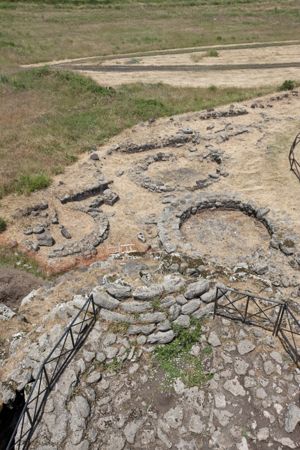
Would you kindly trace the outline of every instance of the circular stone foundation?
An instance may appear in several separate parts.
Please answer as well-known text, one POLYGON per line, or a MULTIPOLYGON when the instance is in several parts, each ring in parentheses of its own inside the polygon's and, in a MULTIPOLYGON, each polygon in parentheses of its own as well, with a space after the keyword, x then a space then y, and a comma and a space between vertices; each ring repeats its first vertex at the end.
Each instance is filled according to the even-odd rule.
POLYGON ((172 190, 181 189, 186 190, 197 189, 204 183, 208 184, 208 179, 211 181, 216 180, 220 177, 216 172, 216 164, 209 161, 200 162, 196 160, 191 161, 184 158, 179 158, 176 162, 171 161, 167 163, 158 162, 150 166, 147 175, 156 185, 166 184, 172 188, 172 190))
POLYGON ((223 176, 227 176, 227 173, 222 170, 222 156, 220 152, 212 148, 204 155, 200 154, 196 151, 187 152, 185 148, 184 152, 176 150, 176 153, 165 153, 161 152, 157 153, 137 162, 131 171, 131 178, 135 183, 148 190, 153 192, 192 191, 204 188, 217 181, 223 176))
POLYGON ((70 256, 80 256, 89 257, 97 254, 96 247, 108 237, 109 229, 109 222, 105 213, 99 209, 87 207, 71 207, 67 208, 62 205, 57 205, 54 207, 47 208, 43 215, 35 214, 33 218, 30 214, 25 220, 29 224, 23 230, 24 238, 21 243, 25 249, 45 255, 49 258, 58 258, 70 256))
POLYGON ((167 254, 182 254, 194 259, 202 259, 208 256, 216 262, 223 263, 244 261, 257 250, 262 251, 272 248, 280 251, 288 257, 290 265, 295 268, 300 268, 300 247, 299 237, 293 234, 291 230, 287 230, 282 221, 275 224, 273 220, 273 215, 268 208, 261 208, 251 202, 244 202, 236 197, 225 194, 205 193, 201 192, 188 195, 180 199, 175 199, 162 213, 158 226, 160 244, 167 254))
POLYGON ((232 211, 221 209, 214 210, 206 210, 192 216, 188 220, 184 222, 181 228, 181 232, 184 239, 192 246, 193 250, 199 252, 205 259, 212 260, 216 263, 223 265, 233 266, 239 261, 244 260, 245 256, 249 256, 259 250, 265 252, 269 249, 270 236, 265 226, 255 218, 251 217, 240 211, 232 211))

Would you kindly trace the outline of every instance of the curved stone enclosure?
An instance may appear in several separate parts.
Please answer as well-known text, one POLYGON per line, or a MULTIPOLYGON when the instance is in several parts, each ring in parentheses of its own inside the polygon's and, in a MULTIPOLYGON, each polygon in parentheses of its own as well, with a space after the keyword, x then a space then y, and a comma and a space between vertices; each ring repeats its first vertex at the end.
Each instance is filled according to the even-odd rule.
POLYGON ((84 211, 88 215, 92 217, 95 223, 95 230, 88 234, 78 241, 53 248, 53 252, 49 254, 49 258, 72 256, 70 255, 82 254, 83 256, 87 256, 96 254, 96 247, 106 239, 107 239, 109 231, 109 222, 107 216, 103 212, 96 209, 91 209, 91 208, 84 211))
POLYGON ((137 163, 134 168, 131 169, 130 174, 131 179, 137 184, 148 190, 152 192, 169 192, 174 191, 174 188, 164 183, 158 183, 150 177, 145 174, 151 164, 158 162, 174 161, 177 159, 175 155, 171 153, 167 153, 159 152, 158 154, 152 155, 137 163))
MULTIPOLYGON (((146 174, 151 165, 160 162, 173 162, 186 159, 190 168, 190 177, 193 178, 193 171, 198 172, 193 166, 197 165, 197 160, 188 160, 184 154, 176 155, 173 153, 168 153, 160 152, 149 156, 142 160, 138 161, 130 171, 130 178, 138 185, 152 192, 161 193, 179 190, 193 191, 205 188, 218 181, 222 176, 227 177, 228 173, 222 169, 223 157, 223 152, 210 145, 208 151, 201 157, 201 161, 205 161, 217 167, 215 173, 212 172, 208 175, 198 174, 199 178, 188 187, 182 184, 182 178, 178 175, 175 183, 169 184, 146 174)), ((173 172, 171 168, 169 172, 173 172)))
POLYGON ((190 326, 190 317, 199 319, 213 312, 213 303, 217 296, 220 297, 215 284, 203 279, 187 285, 184 279, 178 276, 165 276, 163 283, 149 286, 141 286, 134 289, 130 286, 114 283, 105 287, 99 286, 93 290, 94 303, 100 308, 100 316, 104 321, 126 324, 128 336, 145 335, 147 344, 165 344, 171 342, 176 335, 172 326, 177 325, 186 328, 190 326))
MULTIPOLYGON (((270 247, 278 249, 287 256, 293 256, 291 264, 297 268, 300 262, 299 253, 299 243, 297 238, 284 230, 277 222, 275 223, 269 216, 270 208, 262 208, 249 201, 243 201, 233 196, 220 194, 202 194, 200 195, 193 198, 183 199, 179 202, 175 202, 163 211, 160 221, 158 225, 160 242, 164 250, 168 253, 173 253, 177 251, 185 253, 184 243, 182 245, 182 235, 180 229, 183 223, 193 215, 205 210, 214 209, 238 210, 247 215, 255 218, 265 226, 270 235, 270 247)), ((202 256, 195 252, 194 257, 202 256)))

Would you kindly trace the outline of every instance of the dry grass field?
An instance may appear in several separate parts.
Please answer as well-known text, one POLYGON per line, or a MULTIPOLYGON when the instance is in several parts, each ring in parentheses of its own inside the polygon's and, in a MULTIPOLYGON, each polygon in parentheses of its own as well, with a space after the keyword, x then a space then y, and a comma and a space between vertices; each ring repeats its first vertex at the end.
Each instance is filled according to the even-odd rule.
POLYGON ((0 69, 12 68, 21 63, 30 63, 54 59, 73 58, 84 56, 101 55, 173 48, 191 47, 206 45, 296 39, 299 35, 300 10, 298 0, 152 0, 148 1, 126 0, 101 0, 87 1, 81 0, 39 1, 0 1, 0 69))

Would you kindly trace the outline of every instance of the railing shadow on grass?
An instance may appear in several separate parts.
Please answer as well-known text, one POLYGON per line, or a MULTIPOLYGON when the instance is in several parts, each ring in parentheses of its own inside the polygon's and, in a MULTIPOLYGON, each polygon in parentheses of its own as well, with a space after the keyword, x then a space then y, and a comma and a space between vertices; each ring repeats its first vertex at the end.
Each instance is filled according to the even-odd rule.
POLYGON ((5 450, 26 450, 30 447, 30 442, 38 424, 41 419, 47 399, 57 381, 75 354, 80 348, 96 322, 97 316, 99 310, 95 303, 92 295, 90 295, 82 307, 66 329, 61 337, 41 366, 30 391, 13 433, 5 450))
POLYGON ((272 332, 273 336, 278 337, 284 348, 298 367, 300 367, 300 323, 288 302, 279 302, 274 300, 261 297, 254 294, 224 287, 217 287, 217 293, 214 308, 214 317, 219 316, 244 323, 248 325, 256 326, 272 332))

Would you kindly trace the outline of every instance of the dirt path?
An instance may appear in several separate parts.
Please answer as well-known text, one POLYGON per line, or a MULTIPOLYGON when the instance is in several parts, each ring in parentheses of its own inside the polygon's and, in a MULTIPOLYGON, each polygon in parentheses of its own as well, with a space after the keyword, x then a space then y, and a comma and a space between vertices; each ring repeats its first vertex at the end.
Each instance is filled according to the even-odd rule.
POLYGON ((212 50, 187 51, 176 54, 169 53, 136 57, 124 57, 112 59, 87 60, 76 63, 61 65, 59 67, 80 71, 93 79, 101 85, 117 86, 123 84, 140 82, 145 83, 163 83, 181 87, 208 87, 212 85, 219 87, 256 87, 268 85, 281 85, 283 81, 288 79, 300 80, 300 45, 295 43, 290 45, 279 45, 252 47, 231 47, 212 52, 212 50))
POLYGON ((39 63, 27 64, 20 66, 25 68, 55 65, 60 64, 80 62, 95 60, 99 59, 104 60, 133 57, 133 56, 158 55, 173 54, 177 55, 194 52, 209 51, 207 50, 214 49, 219 50, 228 49, 263 48, 282 46, 287 46, 299 44, 299 40, 293 40, 289 41, 258 42, 249 43, 231 44, 195 47, 179 48, 160 50, 156 50, 141 52, 135 52, 123 54, 99 55, 89 56, 77 58, 71 58, 60 60, 54 60, 41 62, 39 63))
POLYGON ((224 87, 257 88, 261 86, 280 86, 286 80, 300 80, 300 68, 285 68, 287 69, 238 70, 224 71, 220 70, 214 71, 194 71, 161 71, 133 72, 124 73, 118 72, 94 72, 82 71, 81 73, 90 77, 98 83, 103 86, 117 87, 123 84, 134 83, 163 83, 178 87, 206 88, 212 86, 223 88, 224 87))
POLYGON ((285 79, 300 80, 300 46, 299 41, 280 42, 258 43, 198 47, 116 55, 100 56, 95 56, 84 58, 68 59, 28 65, 22 67, 26 68, 42 66, 46 64, 57 68, 80 71, 81 74, 89 76, 101 85, 110 86, 117 86, 130 83, 163 83, 175 86, 190 87, 208 87, 212 85, 219 87, 256 87, 268 85, 281 85, 285 79))
POLYGON ((78 65, 66 65, 65 68, 72 70, 100 72, 143 72, 160 71, 165 72, 170 71, 178 72, 187 71, 191 72, 195 71, 199 72, 206 71, 215 71, 250 70, 278 69, 289 68, 300 68, 300 62, 289 62, 285 63, 263 64, 237 64, 215 65, 165 65, 141 66, 119 65, 121 66, 113 65, 105 65, 101 66, 93 65, 82 66, 78 65))

